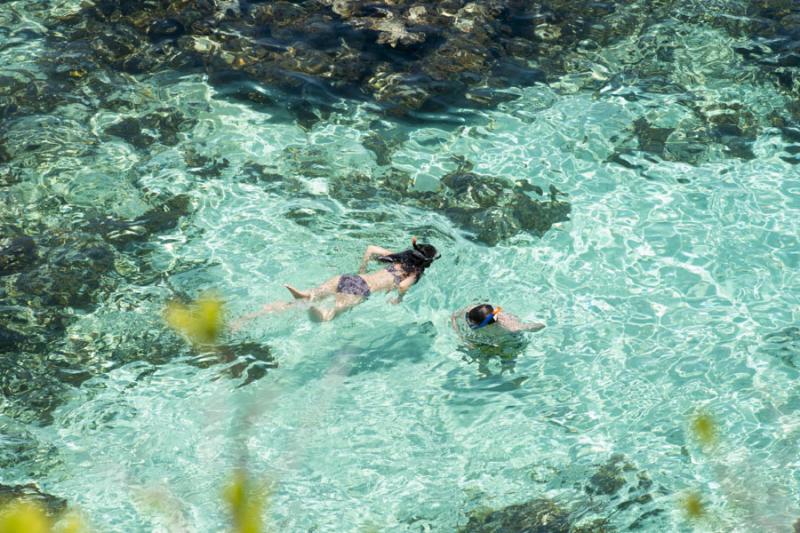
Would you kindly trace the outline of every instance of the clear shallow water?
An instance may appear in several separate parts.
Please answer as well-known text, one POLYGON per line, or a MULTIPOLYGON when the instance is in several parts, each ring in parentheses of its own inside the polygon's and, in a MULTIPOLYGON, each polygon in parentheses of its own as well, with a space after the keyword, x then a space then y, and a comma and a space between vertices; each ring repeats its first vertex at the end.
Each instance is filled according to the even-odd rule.
MULTIPOLYGON (((712 504, 712 519, 702 527, 715 531, 786 530, 798 517, 798 372, 770 336, 798 324, 800 184, 797 168, 784 160, 786 143, 764 118, 788 101, 731 52, 737 40, 707 26, 652 27, 645 37, 680 34, 670 79, 687 87, 690 95, 643 91, 639 85, 611 82, 594 92, 569 76, 549 87, 512 88, 521 98, 490 111, 454 110, 447 123, 412 124, 386 121, 371 104, 340 101, 330 116, 304 131, 279 106, 256 109, 225 98, 200 75, 141 76, 118 90, 128 106, 117 112, 74 103, 7 125, 7 146, 42 125, 38 148, 12 154, 23 169, 22 180, 3 191, 10 215, 51 224, 92 209, 131 218, 146 212, 152 195, 190 194, 194 210, 177 228, 149 239, 146 254, 116 257, 113 287, 69 327, 65 343, 92 363, 99 374, 69 392, 47 425, 27 424, 41 446, 54 450, 35 482, 84 509, 99 530, 219 530, 226 519, 219 492, 228 474, 246 457, 249 469, 275 483, 270 519, 278 531, 352 531, 373 526, 386 531, 448 531, 466 523, 465 512, 482 505, 501 506, 545 495, 607 517, 612 506, 591 509, 579 485, 613 454, 622 454, 657 485, 655 507, 665 511, 644 524, 647 531, 690 530, 676 507, 681 491, 696 488, 712 504), (367 243, 401 248, 412 234, 426 235, 443 255, 397 308, 377 296, 329 325, 310 324, 301 312, 260 319, 229 339, 267 344, 280 366, 246 387, 219 364, 202 369, 186 350, 156 354, 162 304, 178 290, 192 295, 212 287, 225 296, 232 318, 286 296, 282 282, 307 286, 355 268, 367 243), (353 207, 330 194, 335 180, 385 176, 392 169, 408 173, 419 190, 434 189, 441 176, 458 169, 457 155, 473 163, 476 173, 554 186, 570 195, 570 221, 558 224, 540 238, 523 233, 491 248, 472 241, 448 217, 378 198, 368 207, 353 207), (695 166, 632 152, 623 156, 629 166, 607 162, 614 153, 632 143, 632 125, 640 116, 665 129, 693 120, 684 104, 687 97, 701 105, 718 102, 745 103, 761 124, 749 160, 728 157, 722 143, 707 143, 695 166), (484 368, 466 360, 449 322, 451 312, 477 299, 488 299, 521 316, 547 323, 506 372, 496 360, 484 368), (179 133, 177 145, 141 148, 103 131, 122 116, 142 116, 161 108, 177 109, 197 123, 179 133), (688 417, 702 406, 722 424, 723 441, 713 455, 703 454, 686 434, 688 417), (395 141, 388 165, 379 165, 365 140, 379 126, 395 141), (195 152, 226 164, 216 172, 198 173, 186 156, 195 152), (146 502, 154 490, 180 510, 167 519, 146 502), (114 360, 120 348, 142 352, 135 362, 114 360)), ((597 53, 590 71, 611 81, 641 43, 632 38, 597 53)), ((0 51, 1 68, 36 75, 37 39, 0 51)), ((22 482, 38 458, 3 471, 3 482, 22 482)), ((613 512, 610 523, 623 529, 642 513, 636 508, 613 512)), ((12 1, 1 8, 37 17, 44 14, 12 1)), ((674 139, 665 150, 679 151, 685 145, 674 139)))

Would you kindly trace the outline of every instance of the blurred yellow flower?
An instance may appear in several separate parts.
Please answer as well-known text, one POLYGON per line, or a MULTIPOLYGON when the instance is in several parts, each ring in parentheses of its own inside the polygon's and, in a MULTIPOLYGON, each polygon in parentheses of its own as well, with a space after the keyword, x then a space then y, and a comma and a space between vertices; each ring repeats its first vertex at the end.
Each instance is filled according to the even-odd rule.
POLYGON ((716 443, 718 431, 716 421, 707 413, 698 413, 692 420, 690 425, 692 433, 702 446, 710 446, 716 443))
POLYGON ((223 301, 212 294, 206 294, 187 306, 178 302, 169 302, 164 312, 164 319, 170 327, 189 338, 192 343, 200 345, 214 344, 221 334, 224 326, 223 315, 223 301))
POLYGON ((265 486, 254 486, 253 482, 244 471, 240 470, 234 474, 234 478, 224 491, 224 496, 229 506, 233 520, 235 533, 260 533, 264 532, 262 521, 262 514, 267 502, 268 492, 265 486))
POLYGON ((681 502, 681 506, 688 519, 698 519, 703 517, 706 513, 705 506, 699 493, 695 492, 691 492, 684 496, 681 502))
POLYGON ((50 533, 52 524, 50 520, 40 505, 30 502, 20 500, 12 503, 0 510, 0 533, 50 533))

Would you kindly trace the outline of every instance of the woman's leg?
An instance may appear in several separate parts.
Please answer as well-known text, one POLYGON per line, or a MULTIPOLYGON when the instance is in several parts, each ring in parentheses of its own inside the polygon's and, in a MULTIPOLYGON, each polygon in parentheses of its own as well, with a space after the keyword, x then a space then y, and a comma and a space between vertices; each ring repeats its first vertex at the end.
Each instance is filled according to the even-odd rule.
POLYGON ((289 302, 279 301, 264 305, 260 310, 240 317, 232 322, 230 328, 231 332, 235 333, 241 329, 246 323, 256 318, 269 313, 284 311, 302 304, 304 303, 295 301, 289 302))
POLYGON ((340 276, 335 276, 317 287, 306 291, 301 291, 290 285, 286 284, 285 286, 295 299, 304 299, 314 301, 318 300, 336 293, 336 289, 340 278, 340 276))
POLYGON ((330 321, 338 315, 359 304, 365 300, 365 298, 361 296, 349 294, 336 294, 335 304, 332 308, 322 309, 315 307, 311 307, 309 310, 309 314, 313 321, 330 321))

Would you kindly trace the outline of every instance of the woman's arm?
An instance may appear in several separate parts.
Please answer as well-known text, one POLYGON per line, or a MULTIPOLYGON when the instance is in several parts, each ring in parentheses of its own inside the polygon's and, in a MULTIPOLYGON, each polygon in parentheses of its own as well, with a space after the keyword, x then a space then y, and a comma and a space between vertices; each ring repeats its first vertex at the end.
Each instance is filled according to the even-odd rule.
POLYGON ((392 252, 383 248, 378 246, 371 245, 366 248, 358 273, 365 273, 368 264, 371 259, 375 256, 381 256, 390 255, 392 252))
POLYGON ((416 275, 411 275, 406 278, 398 284, 397 288, 398 292, 398 296, 394 299, 392 301, 393 304, 397 304, 401 302, 404 295, 408 290, 414 283, 417 278, 416 275))
POLYGON ((513 332, 529 331, 534 332, 545 328, 544 324, 535 322, 529 323, 525 323, 521 321, 515 316, 509 313, 503 312, 496 317, 498 324, 508 331, 513 332))

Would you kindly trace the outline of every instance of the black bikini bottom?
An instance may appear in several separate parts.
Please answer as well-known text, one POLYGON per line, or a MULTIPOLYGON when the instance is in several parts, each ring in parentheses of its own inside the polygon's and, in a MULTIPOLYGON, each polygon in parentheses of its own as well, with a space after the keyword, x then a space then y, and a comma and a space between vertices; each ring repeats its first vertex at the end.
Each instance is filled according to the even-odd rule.
POLYGON ((340 276, 336 289, 337 293, 355 295, 365 297, 369 297, 371 293, 367 283, 360 275, 350 275, 346 274, 340 276))

